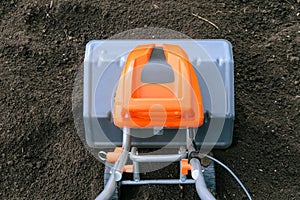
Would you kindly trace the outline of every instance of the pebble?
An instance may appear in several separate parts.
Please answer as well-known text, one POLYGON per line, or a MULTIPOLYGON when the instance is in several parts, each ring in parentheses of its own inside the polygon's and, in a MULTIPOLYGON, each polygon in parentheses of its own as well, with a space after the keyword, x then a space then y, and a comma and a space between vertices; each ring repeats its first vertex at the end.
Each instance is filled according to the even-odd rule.
POLYGON ((290 57, 290 62, 294 62, 295 60, 295 62, 300 60, 299 57, 293 56, 290 57))
POLYGON ((9 166, 13 165, 13 161, 8 161, 7 164, 9 166))
POLYGON ((41 161, 38 161, 36 164, 36 168, 40 168, 41 166, 41 161))
POLYGON ((32 163, 28 163, 27 166, 28 168, 32 168, 33 166, 33 164, 32 163))
POLYGON ((270 48, 272 45, 272 43, 267 43, 265 46, 266 48, 270 48))

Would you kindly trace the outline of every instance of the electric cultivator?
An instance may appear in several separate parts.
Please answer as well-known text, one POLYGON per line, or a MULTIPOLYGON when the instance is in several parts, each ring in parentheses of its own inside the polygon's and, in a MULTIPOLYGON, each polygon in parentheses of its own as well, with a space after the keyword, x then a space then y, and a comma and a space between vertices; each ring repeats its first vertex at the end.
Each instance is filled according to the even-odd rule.
POLYGON ((196 190, 201 199, 215 199, 214 195, 216 191, 214 163, 218 163, 227 169, 234 177, 241 186, 250 200, 251 198, 244 186, 229 168, 211 156, 210 151, 214 148, 224 149, 230 146, 232 139, 234 116, 233 57, 230 43, 224 40, 116 40, 100 41, 95 40, 87 43, 84 67, 84 106, 83 110, 86 144, 98 152, 99 159, 105 161, 104 181, 105 187, 96 199, 120 199, 120 186, 125 185, 160 184, 195 184, 196 190), (141 174, 147 172, 156 170, 154 163, 165 163, 164 167, 173 162, 178 162, 181 170, 173 172, 180 175, 175 179, 162 179, 158 177, 151 179, 142 179, 141 174), (132 178, 125 180, 124 173, 132 173, 132 178), (142 169, 144 164, 148 164, 148 168, 142 169))

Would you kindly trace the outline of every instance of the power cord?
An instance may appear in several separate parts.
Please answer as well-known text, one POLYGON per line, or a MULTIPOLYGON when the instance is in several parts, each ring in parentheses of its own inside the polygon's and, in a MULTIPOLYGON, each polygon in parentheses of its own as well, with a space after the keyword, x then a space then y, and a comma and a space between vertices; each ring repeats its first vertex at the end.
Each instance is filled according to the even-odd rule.
MULTIPOLYGON (((198 158, 199 160, 201 159, 200 156, 205 157, 206 157, 211 160, 219 164, 220 165, 230 173, 238 183, 243 190, 249 200, 252 200, 252 198, 250 194, 249 193, 246 188, 240 180, 234 173, 230 168, 223 163, 217 159, 213 157, 208 155, 200 154, 198 150, 190 153, 188 157, 190 161, 191 158, 198 158)), ((197 147, 195 142, 193 139, 193 144, 195 149, 197 149, 197 147)))

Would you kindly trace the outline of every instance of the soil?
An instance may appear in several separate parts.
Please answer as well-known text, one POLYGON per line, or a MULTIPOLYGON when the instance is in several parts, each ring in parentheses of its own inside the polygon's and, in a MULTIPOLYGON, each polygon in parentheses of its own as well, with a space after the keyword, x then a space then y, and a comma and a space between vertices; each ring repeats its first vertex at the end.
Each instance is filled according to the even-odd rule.
MULTIPOLYGON (((236 172, 250 192, 254 199, 300 199, 299 170, 300 154, 300 81, 299 56, 300 48, 300 2, 289 0, 278 2, 256 0, 251 3, 242 0, 225 2, 181 1, 76 1, 42 0, 38 1, 28 0, 11 0, 0 2, 0 88, 0 152, 0 199, 93 199, 103 189, 103 165, 94 158, 84 147, 76 133, 72 113, 72 89, 77 70, 83 61, 86 42, 95 39, 106 39, 120 32, 135 28, 152 27, 169 28, 195 38, 221 38, 229 40, 233 46, 235 65, 235 109, 236 113, 233 145, 226 150, 214 150, 214 155, 236 172), (219 29, 191 14, 197 14, 216 24, 219 29)), ((177 186, 148 186, 123 188, 123 199, 192 199, 197 197, 193 186, 187 186, 182 190, 177 186)), ((242 199, 246 197, 233 178, 220 167, 216 166, 218 194, 220 199, 242 199)), ((155 177, 161 174, 168 177, 174 171, 171 165, 162 172, 157 172, 155 177)))

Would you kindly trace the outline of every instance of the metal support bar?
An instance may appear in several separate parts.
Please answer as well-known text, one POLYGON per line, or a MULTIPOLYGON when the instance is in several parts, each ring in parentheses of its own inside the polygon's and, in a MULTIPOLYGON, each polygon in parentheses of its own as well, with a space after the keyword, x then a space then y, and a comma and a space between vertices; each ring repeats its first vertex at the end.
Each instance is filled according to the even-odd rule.
MULTIPOLYGON (((190 179, 183 180, 185 179, 182 175, 179 180, 177 179, 169 179, 147 180, 140 180, 138 162, 173 162, 178 161, 187 156, 185 151, 181 150, 180 149, 179 154, 163 155, 136 155, 136 148, 132 148, 130 154, 130 158, 133 162, 135 166, 135 171, 134 169, 135 177, 134 175, 136 181, 121 181, 121 185, 133 185, 156 184, 195 184, 197 192, 199 196, 202 200, 216 200, 213 196, 208 190, 206 186, 202 172, 201 167, 200 160, 193 158, 190 162, 192 166, 192 177, 196 180, 190 179)), ((96 199, 99 200, 106 200, 110 199, 115 189, 116 181, 120 181, 122 177, 122 170, 127 160, 130 148, 130 128, 123 128, 123 151, 112 169, 112 173, 104 189, 96 199)), ((195 150, 193 145, 193 141, 195 136, 195 130, 191 128, 187 128, 187 132, 186 137, 187 148, 189 153, 195 150)))
POLYGON ((140 162, 173 162, 181 160, 181 159, 186 157, 186 153, 181 154, 177 154, 159 155, 136 155, 131 151, 130 155, 130 159, 133 161, 140 162))
POLYGON ((196 133, 194 128, 187 128, 186 137, 186 141, 187 149, 190 154, 191 151, 195 151, 193 143, 194 138, 195 140, 196 133))
POLYGON ((154 184, 159 184, 157 185, 162 184, 195 184, 195 180, 191 179, 187 179, 184 181, 183 181, 176 179, 158 179, 156 180, 142 180, 137 182, 135 181, 131 181, 127 180, 125 181, 121 181, 121 185, 137 185, 154 184))
MULTIPOLYGON (((215 200, 215 198, 209 191, 205 183, 205 181, 201 170, 198 170, 199 173, 198 174, 195 185, 196 186, 196 190, 198 194, 201 199, 202 200, 215 200)), ((201 169, 200 161, 198 159, 194 158, 192 159, 191 160, 192 168, 196 168, 201 169)))
MULTIPOLYGON (((133 178, 135 182, 140 181, 140 176, 139 172, 140 174, 139 167, 139 163, 137 161, 133 161, 134 170, 133 174, 133 178)), ((136 147, 132 147, 131 153, 134 155, 137 155, 137 149, 136 147)))
POLYGON ((202 172, 202 170, 201 165, 198 165, 199 160, 194 158, 190 160, 190 163, 192 167, 191 172, 192 177, 195 181, 198 177, 200 172, 201 174, 202 172))
POLYGON ((123 130, 123 145, 122 143, 123 150, 119 158, 115 164, 115 179, 116 181, 120 181, 122 177, 123 169, 124 166, 127 160, 130 148, 130 129, 126 127, 124 127, 123 130))
MULTIPOLYGON (((185 181, 187 178, 188 177, 184 174, 182 174, 182 169, 181 171, 182 167, 182 162, 180 162, 180 166, 179 170, 180 178, 181 181, 185 181)), ((179 154, 186 154, 186 148, 183 146, 181 146, 179 150, 179 154)))
MULTIPOLYGON (((190 162, 192 169, 192 176, 194 180, 195 178, 195 185, 197 193, 201 200, 215 200, 215 198, 209 191, 205 183, 205 181, 202 172, 201 165, 199 160, 195 158, 191 158, 190 162)), ((189 128, 187 129, 186 138, 187 148, 189 153, 196 150, 195 149, 193 143, 193 141, 195 137, 195 129, 191 128, 189 128)))
POLYGON ((125 127, 123 130, 123 141, 122 148, 123 146, 123 151, 120 156, 116 162, 114 166, 111 170, 111 174, 107 183, 104 188, 104 189, 96 198, 96 200, 109 200, 113 194, 115 190, 116 185, 116 181, 117 181, 121 180, 122 176, 122 171, 127 159, 131 144, 130 143, 130 129, 125 127))
POLYGON ((97 200, 109 200, 113 194, 115 190, 116 184, 115 177, 114 173, 112 173, 106 185, 105 186, 104 190, 94 199, 97 200))

